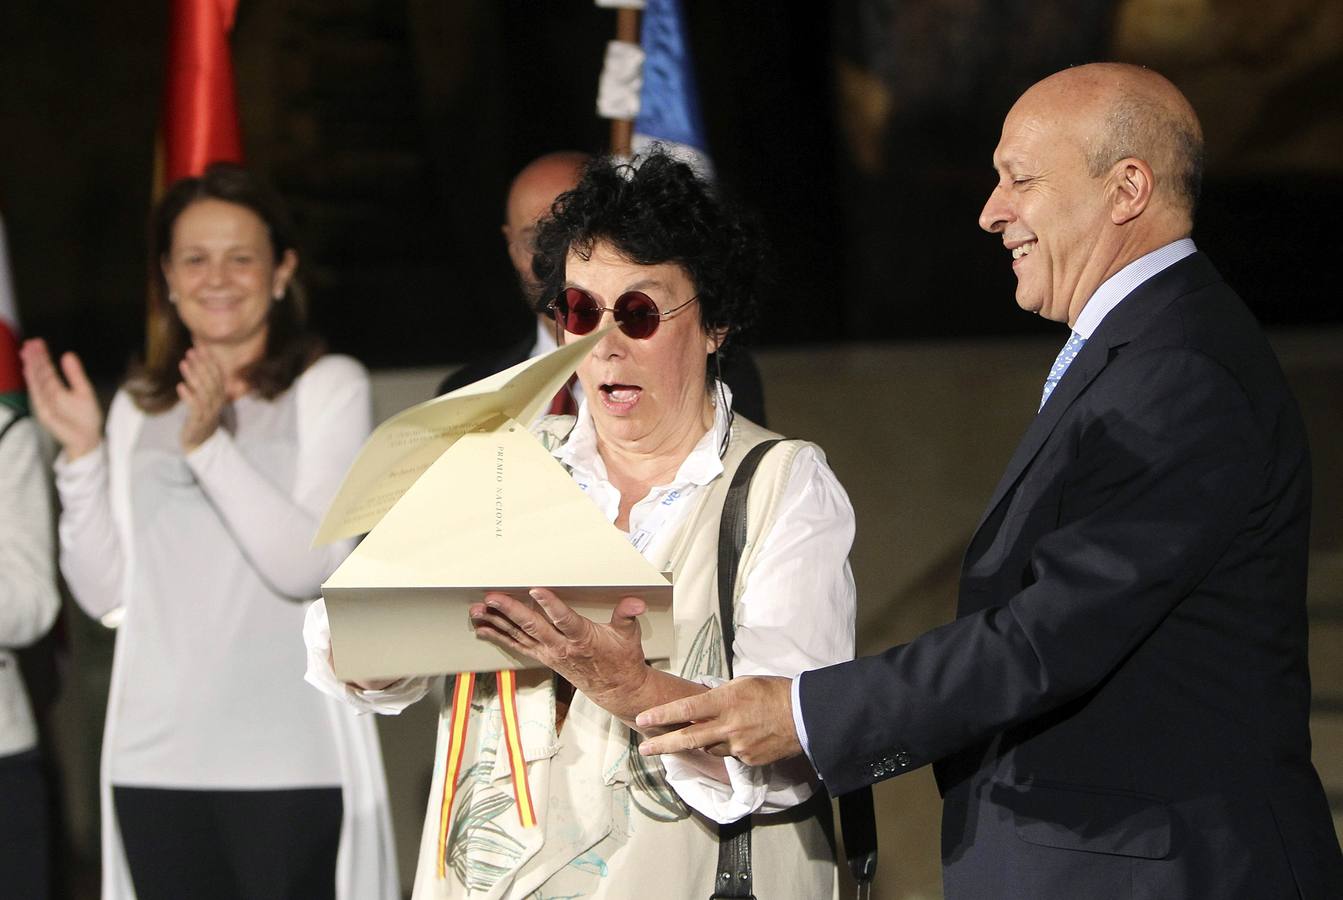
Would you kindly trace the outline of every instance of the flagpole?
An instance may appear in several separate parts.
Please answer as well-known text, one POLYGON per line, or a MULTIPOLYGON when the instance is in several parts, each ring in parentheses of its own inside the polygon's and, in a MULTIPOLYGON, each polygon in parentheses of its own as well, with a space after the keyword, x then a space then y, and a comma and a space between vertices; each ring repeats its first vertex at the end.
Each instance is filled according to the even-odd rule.
MULTIPOLYGON (((632 144, 634 119, 613 119, 611 123, 610 151, 611 155, 628 158, 632 156, 632 144)), ((617 10, 617 26, 616 39, 621 42, 639 45, 639 9, 622 7, 617 10)))

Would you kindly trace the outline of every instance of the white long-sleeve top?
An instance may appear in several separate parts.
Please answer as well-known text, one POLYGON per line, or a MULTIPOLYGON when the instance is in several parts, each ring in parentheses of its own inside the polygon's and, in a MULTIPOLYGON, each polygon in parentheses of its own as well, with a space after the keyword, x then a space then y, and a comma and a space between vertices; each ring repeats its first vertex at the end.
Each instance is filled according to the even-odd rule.
POLYGON ((122 392, 111 405, 107 439, 98 450, 73 461, 57 460, 57 483, 65 509, 60 528, 62 566, 76 599, 90 614, 100 616, 119 604, 125 608, 117 677, 125 688, 110 737, 110 778, 119 785, 219 789, 276 788, 339 784, 338 760, 330 741, 321 739, 327 716, 302 685, 303 653, 283 640, 303 619, 299 601, 318 594, 321 580, 340 563, 350 544, 309 549, 319 517, 370 427, 368 378, 353 359, 327 356, 307 371, 293 389, 268 402, 249 393, 234 402, 214 435, 185 455, 178 437, 187 411, 182 403, 156 416, 139 416, 126 470, 127 529, 118 528, 110 484, 109 449, 129 424, 129 397, 122 392), (322 388, 317 429, 301 435, 296 395, 322 388), (134 558, 125 545, 128 533, 135 536, 134 558))
POLYGON ((17 419, 13 410, 0 405, 0 430, 8 429, 0 440, 0 757, 30 750, 36 743, 35 725, 13 651, 30 645, 50 629, 60 606, 55 580, 51 505, 45 465, 42 461, 37 427, 30 418, 17 419))
MULTIPOLYGON (((849 499, 818 449, 808 444, 796 453, 773 527, 766 536, 738 604, 734 651, 734 674, 795 676, 806 670, 850 659, 854 653, 856 592, 847 558, 854 534, 854 518, 849 499)), ((662 757, 668 781, 688 806, 719 822, 731 822, 750 812, 774 812, 797 805, 812 795, 815 775, 804 761, 756 769, 727 759, 730 785, 713 779, 685 759, 662 757)), ((630 510, 630 541, 655 565, 661 564, 693 505, 693 497, 724 471, 717 452, 729 422, 722 406, 713 425, 687 457, 670 483, 655 487, 630 510)), ((311 606, 304 632, 308 650, 308 681, 366 712, 395 713, 425 696, 430 678, 408 678, 382 691, 361 691, 336 679, 329 662, 330 635, 321 601, 311 606)), ((575 481, 613 523, 618 512, 620 498, 599 455, 591 415, 583 404, 571 436, 552 453, 568 467, 575 481)))
POLYGON ((304 603, 349 551, 350 543, 313 549, 309 546, 322 513, 371 427, 370 387, 366 370, 349 357, 325 356, 303 373, 289 389, 270 401, 249 394, 232 403, 213 436, 185 455, 179 437, 186 409, 180 404, 153 416, 139 411, 123 390, 111 403, 103 445, 77 460, 57 459, 57 487, 64 507, 59 530, 62 568, 78 604, 96 618, 120 607, 124 614, 117 639, 103 748, 104 898, 132 897, 108 792, 108 785, 193 789, 272 789, 341 786, 345 805, 337 893, 344 899, 395 895, 395 869, 383 776, 374 730, 315 694, 303 684, 304 650, 291 638, 303 620, 304 603))

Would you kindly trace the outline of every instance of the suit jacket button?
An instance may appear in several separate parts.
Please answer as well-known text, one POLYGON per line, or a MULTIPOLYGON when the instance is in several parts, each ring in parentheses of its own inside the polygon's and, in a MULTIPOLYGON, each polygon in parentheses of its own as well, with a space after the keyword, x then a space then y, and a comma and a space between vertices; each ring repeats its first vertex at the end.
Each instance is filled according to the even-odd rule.
POLYGON ((897 751, 894 757, 894 761, 900 768, 908 768, 911 763, 911 758, 908 752, 902 749, 902 750, 897 751))

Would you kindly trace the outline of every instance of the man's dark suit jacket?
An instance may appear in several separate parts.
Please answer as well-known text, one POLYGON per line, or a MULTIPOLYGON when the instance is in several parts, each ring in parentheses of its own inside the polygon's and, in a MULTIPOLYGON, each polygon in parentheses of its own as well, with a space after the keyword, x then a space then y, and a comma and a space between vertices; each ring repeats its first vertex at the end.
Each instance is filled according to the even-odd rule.
POLYGON ((1310 465, 1303 423, 1278 364, 1255 320, 1202 254, 1195 254, 1151 278, 1111 311, 1075 359, 1016 450, 966 551, 956 620, 884 654, 805 674, 798 689, 811 758, 834 795, 932 762, 943 795, 944 889, 949 900, 1030 900, 1343 898, 1343 865, 1324 793, 1310 760, 1305 586, 1310 505, 1310 465))
MULTIPOLYGON (((733 348, 723 355, 721 375, 733 393, 732 408, 738 414, 762 426, 766 425, 762 382, 754 360, 743 348, 733 348)), ((496 353, 488 354, 469 362, 449 375, 440 383, 437 393, 441 395, 494 374, 528 359, 536 342, 535 334, 529 334, 526 338, 496 353)))

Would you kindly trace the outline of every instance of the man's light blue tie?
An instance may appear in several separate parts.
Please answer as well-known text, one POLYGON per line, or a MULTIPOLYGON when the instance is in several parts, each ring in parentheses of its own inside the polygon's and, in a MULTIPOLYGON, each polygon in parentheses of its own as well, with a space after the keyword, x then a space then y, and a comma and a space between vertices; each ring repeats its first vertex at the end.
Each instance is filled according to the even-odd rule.
POLYGON ((1056 387, 1061 378, 1086 342, 1085 338, 1074 332, 1060 351, 1045 381, 1039 408, 1042 408, 1056 387))

